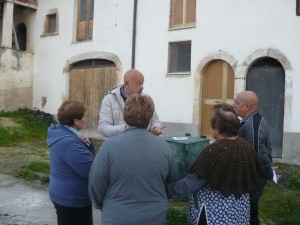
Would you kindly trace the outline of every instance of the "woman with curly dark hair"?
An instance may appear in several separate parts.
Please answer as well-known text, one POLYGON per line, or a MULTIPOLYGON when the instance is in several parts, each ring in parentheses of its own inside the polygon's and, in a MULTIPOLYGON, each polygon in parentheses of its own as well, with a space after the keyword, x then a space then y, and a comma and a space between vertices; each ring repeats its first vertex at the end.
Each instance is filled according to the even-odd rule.
POLYGON ((225 104, 218 104, 214 106, 211 119, 212 137, 217 140, 205 148, 191 166, 189 170, 190 174, 182 179, 169 185, 168 187, 170 194, 191 194, 189 203, 188 218, 191 223, 196 225, 201 224, 230 224, 232 225, 249 224, 250 220, 250 205, 249 194, 254 184, 256 184, 259 178, 263 173, 263 168, 256 152, 248 143, 241 138, 236 137, 240 126, 240 122, 234 109, 231 105, 225 104))

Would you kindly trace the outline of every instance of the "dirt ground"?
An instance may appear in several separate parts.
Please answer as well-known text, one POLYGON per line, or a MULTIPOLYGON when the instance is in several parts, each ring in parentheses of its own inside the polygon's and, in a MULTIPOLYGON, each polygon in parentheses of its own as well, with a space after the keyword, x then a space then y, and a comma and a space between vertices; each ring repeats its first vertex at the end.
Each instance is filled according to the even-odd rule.
POLYGON ((0 117, 0 125, 4 127, 19 127, 20 125, 12 120, 11 118, 5 117, 0 117))
MULTIPOLYGON (((4 147, 0 145, 0 174, 10 175, 14 175, 15 171, 23 165, 27 164, 35 160, 43 160, 43 158, 47 157, 48 151, 46 144, 46 140, 42 142, 28 143, 22 143, 16 146, 10 147, 4 147)), ((0 126, 4 127, 9 127, 16 128, 20 126, 19 124, 14 121, 10 118, 6 117, 0 117, 0 126)))
MULTIPOLYGON (((48 185, 43 185, 38 182, 33 182, 25 181, 16 177, 2 174, 0 174, 0 225, 52 225, 57 224, 56 219, 56 213, 53 204, 49 198, 48 189, 48 185)), ((100 225, 100 221, 101 215, 99 210, 93 209, 93 220, 95 225, 97 224, 100 225)))
MULTIPOLYGON (((14 175, 14 172, 23 165, 27 164, 35 160, 41 160, 42 158, 38 155, 32 155, 32 151, 31 150, 35 148, 35 143, 24 143, 20 145, 12 147, 0 147, 0 173, 3 174, 10 175, 14 175)), ((44 150, 47 151, 47 149, 44 150)))

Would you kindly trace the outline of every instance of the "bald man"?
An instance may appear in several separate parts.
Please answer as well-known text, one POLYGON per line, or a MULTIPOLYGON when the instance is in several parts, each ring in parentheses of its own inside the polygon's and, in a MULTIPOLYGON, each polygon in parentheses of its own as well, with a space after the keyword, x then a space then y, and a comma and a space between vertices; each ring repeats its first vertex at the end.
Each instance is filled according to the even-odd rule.
POLYGON ((265 185, 267 183, 267 179, 271 179, 273 177, 272 162, 272 150, 269 138, 269 127, 267 122, 257 111, 259 101, 258 97, 255 92, 249 91, 244 91, 237 94, 234 103, 234 108, 238 115, 242 118, 241 125, 239 131, 238 136, 244 138, 255 149, 259 156, 264 166, 265 172, 264 177, 261 178, 258 183, 253 189, 250 194, 250 225, 255 225, 259 224, 258 213, 258 202, 260 197, 262 196, 265 185))
MULTIPOLYGON (((98 125, 98 131, 102 136, 107 137, 115 136, 121 133, 127 129, 127 126, 124 120, 123 114, 125 103, 127 97, 134 93, 142 94, 144 81, 144 77, 142 73, 135 69, 129 69, 124 75, 124 84, 116 87, 109 91, 109 93, 103 98, 101 106, 99 115, 100 119, 98 125)), ((156 135, 160 135, 164 127, 159 121, 156 111, 155 110, 153 116, 150 121, 148 130, 156 135)))

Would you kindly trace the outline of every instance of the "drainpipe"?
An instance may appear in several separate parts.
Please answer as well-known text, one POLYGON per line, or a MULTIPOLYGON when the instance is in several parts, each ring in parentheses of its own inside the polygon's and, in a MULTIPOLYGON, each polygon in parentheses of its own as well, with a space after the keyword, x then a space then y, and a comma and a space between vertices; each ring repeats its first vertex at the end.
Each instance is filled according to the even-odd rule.
POLYGON ((133 25, 132 42, 132 56, 131 69, 134 69, 135 67, 135 55, 136 39, 136 25, 137 9, 137 0, 134 0, 134 4, 133 21, 133 25))

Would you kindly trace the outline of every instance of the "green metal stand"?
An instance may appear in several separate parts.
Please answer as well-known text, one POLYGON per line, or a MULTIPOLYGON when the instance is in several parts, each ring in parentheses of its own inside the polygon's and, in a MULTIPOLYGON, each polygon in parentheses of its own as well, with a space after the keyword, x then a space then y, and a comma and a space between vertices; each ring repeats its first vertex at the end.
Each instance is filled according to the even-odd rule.
MULTIPOLYGON (((174 140, 173 137, 167 137, 166 140, 168 142, 172 149, 174 153, 178 167, 179 171, 179 179, 183 178, 188 174, 188 170, 191 165, 194 161, 200 154, 204 148, 208 145, 209 145, 209 139, 205 138, 187 136, 182 138, 188 138, 186 139, 178 140, 174 140)), ((173 198, 174 201, 186 201, 188 200, 188 196, 179 195, 175 195, 173 198)))

